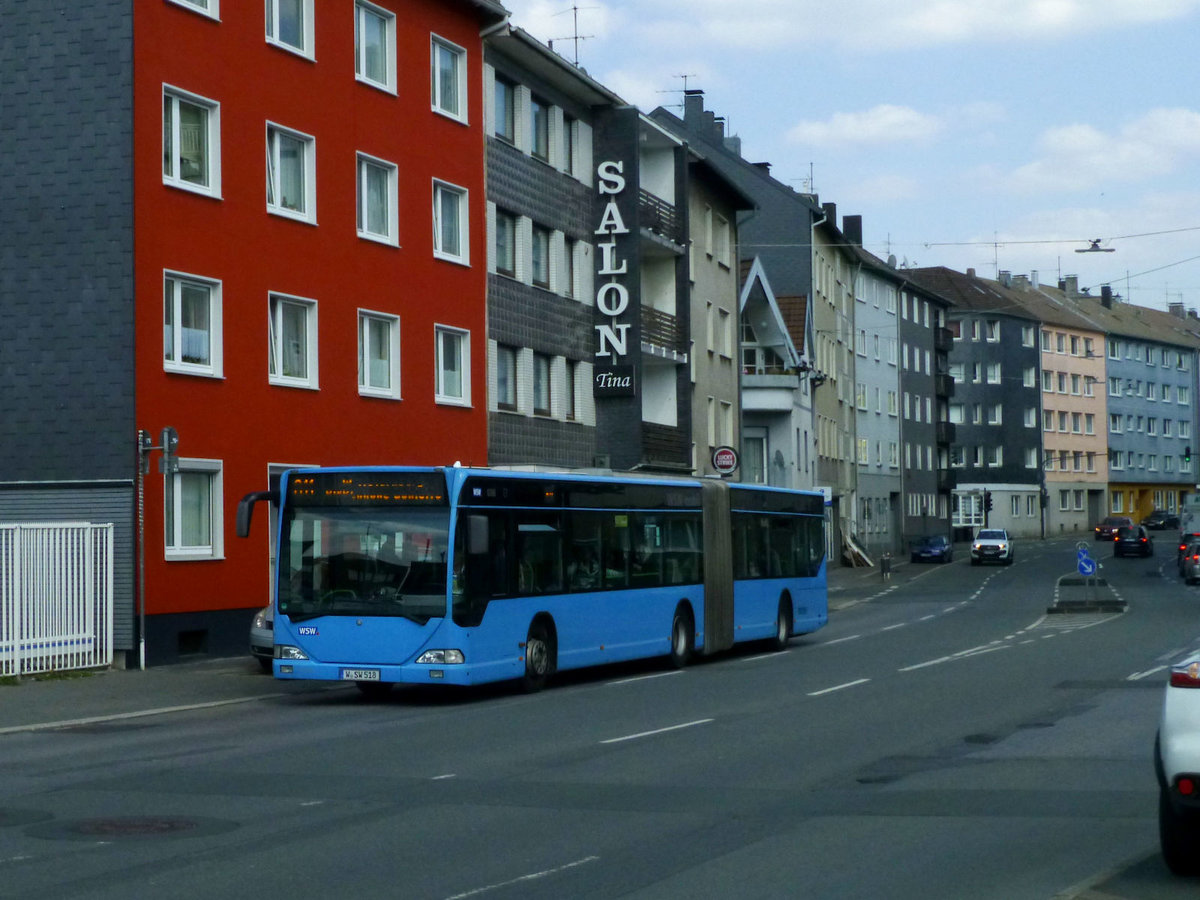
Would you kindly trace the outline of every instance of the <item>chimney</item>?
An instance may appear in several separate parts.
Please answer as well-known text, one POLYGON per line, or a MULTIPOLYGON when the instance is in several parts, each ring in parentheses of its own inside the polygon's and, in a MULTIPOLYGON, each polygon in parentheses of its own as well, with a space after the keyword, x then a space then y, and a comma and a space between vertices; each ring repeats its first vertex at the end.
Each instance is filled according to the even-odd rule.
POLYGON ((690 125, 697 121, 704 111, 704 92, 700 89, 686 89, 684 93, 684 121, 690 125))
POLYGON ((976 271, 973 267, 966 270, 966 275, 970 278, 976 278, 976 271))
POLYGON ((1000 270, 998 280, 1000 284, 1007 288, 1012 286, 1012 275, 1010 270, 1000 270))
MULTIPOLYGON (((750 165, 768 175, 770 175, 771 162, 757 162, 750 165)), ((736 140, 731 138, 730 140, 736 140)))
POLYGON ((1013 285, 1017 288, 1023 291, 1028 291, 1030 284, 1029 277, 1023 274, 1020 274, 1013 277, 1013 285))
POLYGON ((822 206, 828 223, 836 228, 837 226, 837 208, 836 203, 830 202, 825 202, 822 206))
POLYGON ((1075 299, 1079 296, 1078 279, 1078 275, 1067 275, 1060 283, 1060 287, 1066 294, 1069 299, 1075 299))
POLYGON ((742 155, 742 142, 740 136, 734 135, 729 135, 723 139, 723 144, 726 149, 735 154, 740 158, 742 155))
POLYGON ((1030 282, 1031 286, 1034 290, 1038 290, 1040 287, 1039 270, 1031 270, 1030 275, 1030 282))
POLYGON ((1183 302, 1173 302, 1175 301, 1169 303, 1168 308, 1169 312, 1176 317, 1183 318, 1185 317, 1185 307, 1183 302))
POLYGON ((1194 308, 1188 310, 1188 318, 1195 320, 1200 319, 1200 313, 1194 308))
POLYGON ((863 246, 862 222, 862 215, 845 215, 843 219, 842 232, 848 243, 860 248, 863 246))
POLYGON ((1101 289, 1101 303, 1106 308, 1111 309, 1113 304, 1113 295, 1111 286, 1107 285, 1103 285, 1101 289))

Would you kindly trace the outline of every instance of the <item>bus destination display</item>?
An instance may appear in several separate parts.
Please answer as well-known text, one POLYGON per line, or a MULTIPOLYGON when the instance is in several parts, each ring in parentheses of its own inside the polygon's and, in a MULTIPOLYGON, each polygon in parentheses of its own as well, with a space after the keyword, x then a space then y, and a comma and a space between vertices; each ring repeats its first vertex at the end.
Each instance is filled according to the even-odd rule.
POLYGON ((289 479, 288 490, 289 499, 292 504, 304 506, 441 506, 447 504, 445 478, 439 472, 326 472, 312 474, 299 474, 289 479))

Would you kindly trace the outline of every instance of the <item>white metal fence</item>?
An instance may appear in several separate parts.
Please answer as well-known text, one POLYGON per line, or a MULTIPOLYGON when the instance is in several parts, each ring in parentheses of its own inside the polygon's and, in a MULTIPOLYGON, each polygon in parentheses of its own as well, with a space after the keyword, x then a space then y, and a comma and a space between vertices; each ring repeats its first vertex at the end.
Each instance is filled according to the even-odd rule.
POLYGON ((113 657, 113 524, 51 523, 45 524, 0 525, 0 676, 6 676, 111 665, 113 657))

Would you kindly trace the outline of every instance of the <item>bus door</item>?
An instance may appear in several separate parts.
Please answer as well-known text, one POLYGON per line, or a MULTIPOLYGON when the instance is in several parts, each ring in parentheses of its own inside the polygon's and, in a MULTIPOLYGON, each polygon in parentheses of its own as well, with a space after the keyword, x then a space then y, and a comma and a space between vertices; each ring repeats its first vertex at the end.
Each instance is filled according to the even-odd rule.
POLYGON ((728 649, 734 643, 734 602, 731 527, 731 501, 729 487, 726 483, 705 480, 702 485, 704 559, 704 641, 702 650, 706 655, 728 649))

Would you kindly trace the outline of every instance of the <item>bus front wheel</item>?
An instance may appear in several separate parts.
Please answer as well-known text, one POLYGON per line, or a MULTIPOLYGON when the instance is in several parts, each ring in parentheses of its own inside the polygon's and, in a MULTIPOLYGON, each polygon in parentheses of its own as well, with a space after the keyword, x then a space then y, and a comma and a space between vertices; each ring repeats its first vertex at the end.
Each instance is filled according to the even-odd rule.
POLYGON ((525 645, 525 670, 521 680, 522 690, 530 693, 542 690, 555 666, 555 651, 553 641, 547 626, 544 622, 536 621, 530 626, 525 645))
POLYGON ((673 620, 670 641, 670 662, 676 668, 683 668, 689 661, 693 651, 694 627, 690 613, 687 609, 681 606, 676 610, 673 620))
POLYGON ((772 648, 777 651, 784 651, 787 647, 791 636, 792 626, 791 601, 785 594, 780 600, 777 615, 777 621, 775 633, 771 641, 772 648))

